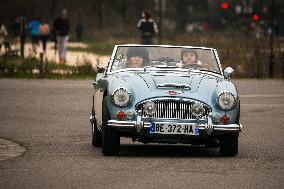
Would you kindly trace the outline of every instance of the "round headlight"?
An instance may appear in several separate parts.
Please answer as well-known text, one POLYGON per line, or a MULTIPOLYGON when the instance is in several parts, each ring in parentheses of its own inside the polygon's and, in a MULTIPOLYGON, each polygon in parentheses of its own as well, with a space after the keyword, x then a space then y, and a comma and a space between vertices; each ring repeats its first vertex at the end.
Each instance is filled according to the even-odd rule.
POLYGON ((130 99, 130 95, 129 91, 123 88, 118 88, 120 89, 115 90, 112 96, 113 102, 116 105, 120 107, 126 106, 129 103, 130 99))
POLYGON ((217 102, 220 107, 224 110, 228 110, 232 109, 235 103, 235 98, 233 94, 227 91, 223 91, 225 92, 221 92, 218 97, 217 102))
POLYGON ((144 104, 144 111, 145 111, 147 115, 151 116, 156 112, 157 108, 155 103, 153 102, 149 102, 151 101, 147 102, 144 104))
POLYGON ((195 117, 199 117, 203 115, 205 111, 205 110, 201 104, 199 103, 194 103, 192 106, 191 111, 193 116, 195 117))

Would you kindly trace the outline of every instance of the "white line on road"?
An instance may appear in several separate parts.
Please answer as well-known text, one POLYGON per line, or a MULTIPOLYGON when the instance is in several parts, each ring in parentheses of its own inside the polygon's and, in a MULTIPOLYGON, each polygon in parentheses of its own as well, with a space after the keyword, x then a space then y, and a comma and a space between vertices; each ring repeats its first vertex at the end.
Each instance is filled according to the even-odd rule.
POLYGON ((284 107, 284 104, 241 104, 242 108, 243 106, 254 107, 284 107))
POLYGON ((266 97, 270 98, 279 97, 284 97, 284 95, 280 94, 274 94, 276 95, 272 94, 266 94, 268 95, 263 94, 259 94, 261 95, 255 94, 257 95, 240 95, 241 98, 257 98, 266 97))

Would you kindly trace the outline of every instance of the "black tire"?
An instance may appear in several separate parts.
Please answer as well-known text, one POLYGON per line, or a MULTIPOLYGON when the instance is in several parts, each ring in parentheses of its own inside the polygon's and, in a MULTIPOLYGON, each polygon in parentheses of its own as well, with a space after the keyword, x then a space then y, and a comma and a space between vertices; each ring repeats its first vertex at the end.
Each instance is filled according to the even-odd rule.
POLYGON ((240 116, 240 101, 239 104, 239 109, 236 119, 236 124, 239 124, 240 116))
MULTIPOLYGON (((102 132, 98 130, 96 123, 96 120, 94 120, 92 124, 92 145, 95 147, 102 147, 102 132)), ((92 111, 93 116, 94 118, 94 111, 92 111)))
POLYGON ((219 141, 215 138, 211 138, 213 139, 209 139, 205 141, 205 147, 208 148, 216 148, 220 146, 219 141))
POLYGON ((102 151, 105 156, 114 156, 119 154, 120 146, 120 138, 119 134, 115 130, 110 127, 107 126, 107 123, 110 118, 108 109, 107 104, 106 98, 105 96, 103 100, 102 113, 102 132, 103 130, 102 137, 102 151))
POLYGON ((239 133, 232 133, 230 134, 224 135, 219 139, 220 145, 220 151, 219 151, 222 156, 226 156, 230 157, 235 156, 238 154, 238 141, 239 133))

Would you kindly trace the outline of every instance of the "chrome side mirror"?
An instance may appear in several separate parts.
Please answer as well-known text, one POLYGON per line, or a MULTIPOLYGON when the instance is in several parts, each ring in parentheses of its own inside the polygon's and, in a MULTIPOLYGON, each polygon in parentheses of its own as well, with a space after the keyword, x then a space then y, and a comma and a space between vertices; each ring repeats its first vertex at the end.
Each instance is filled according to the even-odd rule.
POLYGON ((99 88, 98 84, 95 80, 95 82, 93 82, 93 86, 95 90, 98 90, 99 88))
POLYGON ((234 69, 230 67, 227 67, 224 71, 224 75, 225 79, 230 79, 234 71, 234 69))

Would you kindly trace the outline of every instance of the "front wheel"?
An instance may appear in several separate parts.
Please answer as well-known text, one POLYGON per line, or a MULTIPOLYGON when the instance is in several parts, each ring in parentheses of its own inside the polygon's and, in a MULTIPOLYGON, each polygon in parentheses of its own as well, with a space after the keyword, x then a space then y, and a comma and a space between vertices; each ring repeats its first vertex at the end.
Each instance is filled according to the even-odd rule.
POLYGON ((219 139, 220 145, 220 151, 219 151, 222 156, 236 156, 238 153, 238 141, 239 133, 232 133, 230 134, 224 135, 219 139))
POLYGON ((102 113, 102 130, 103 132, 102 137, 103 141, 102 146, 102 150, 103 154, 107 156, 111 156, 118 155, 120 148, 120 137, 118 132, 117 132, 112 128, 108 126, 107 127, 107 123, 110 118, 108 109, 107 104, 107 100, 105 96, 103 100, 102 113))

